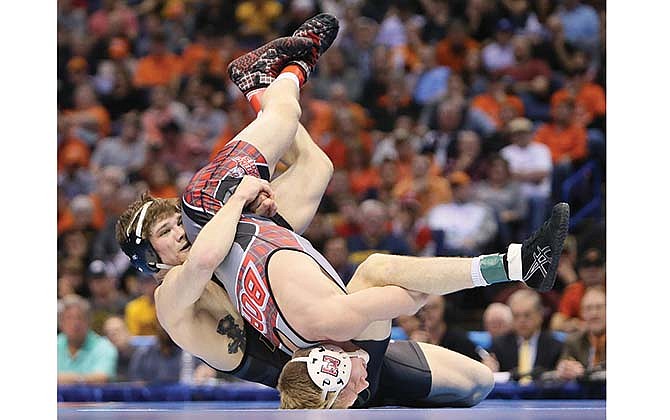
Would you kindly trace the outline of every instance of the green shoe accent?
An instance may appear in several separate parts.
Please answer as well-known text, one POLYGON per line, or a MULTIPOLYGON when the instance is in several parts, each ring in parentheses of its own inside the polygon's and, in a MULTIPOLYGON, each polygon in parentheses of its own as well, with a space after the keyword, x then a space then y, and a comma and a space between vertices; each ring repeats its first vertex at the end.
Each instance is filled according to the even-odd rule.
POLYGON ((487 283, 491 284, 510 281, 504 269, 503 254, 493 254, 491 255, 485 255, 480 257, 480 269, 482 276, 487 283))

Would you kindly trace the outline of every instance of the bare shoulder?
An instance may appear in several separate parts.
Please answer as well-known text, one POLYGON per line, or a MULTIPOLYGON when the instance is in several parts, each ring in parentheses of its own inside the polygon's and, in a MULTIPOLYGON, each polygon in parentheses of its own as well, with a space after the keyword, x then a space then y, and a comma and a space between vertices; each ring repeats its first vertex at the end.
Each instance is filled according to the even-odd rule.
POLYGON ((156 312, 159 320, 162 325, 169 324, 173 324, 184 319, 186 315, 193 312, 193 307, 184 307, 177 304, 179 301, 179 289, 180 279, 182 272, 182 266, 175 266, 165 276, 160 285, 155 289, 154 294, 156 312))

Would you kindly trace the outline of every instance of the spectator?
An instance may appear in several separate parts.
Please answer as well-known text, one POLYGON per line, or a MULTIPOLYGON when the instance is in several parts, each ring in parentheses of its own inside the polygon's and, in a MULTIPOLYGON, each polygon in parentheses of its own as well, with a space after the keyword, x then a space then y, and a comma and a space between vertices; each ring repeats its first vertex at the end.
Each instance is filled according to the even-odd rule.
POLYGON ((494 41, 485 46, 482 50, 482 61, 486 70, 492 73, 508 68, 514 64, 514 49, 511 41, 513 34, 513 27, 511 22, 507 19, 500 19, 496 25, 496 29, 494 41))
POLYGON ((483 325, 486 332, 488 332, 492 339, 504 336, 512 332, 513 328, 513 315, 509 306, 505 304, 497 302, 493 302, 487 307, 483 314, 483 325))
POLYGON ((515 33, 530 36, 537 37, 541 36, 543 29, 542 25, 535 12, 531 8, 528 0, 502 0, 502 11, 505 18, 509 20, 515 33))
POLYGON ((326 259, 335 269, 345 285, 350 281, 354 274, 355 268, 348 260, 349 251, 347 247, 347 242, 345 238, 335 236, 326 240, 324 247, 324 256, 326 259))
POLYGON ((511 144, 503 148, 500 153, 509 163, 512 176, 520 183, 522 195, 528 201, 529 209, 526 231, 530 233, 540 226, 545 218, 551 192, 551 179, 552 167, 551 152, 546 145, 533 141, 532 124, 528 119, 521 118, 510 121, 508 128, 511 138, 511 144))
POLYGON ((352 67, 347 65, 345 55, 340 47, 332 46, 319 64, 319 72, 318 76, 314 78, 314 95, 319 98, 327 98, 332 95, 332 84, 337 83, 343 87, 342 96, 351 101, 358 101, 362 91, 362 80, 352 67))
POLYGON ((551 102, 552 108, 556 108, 559 104, 568 99, 574 100, 575 104, 575 121, 585 127, 593 127, 604 131, 605 126, 604 122, 604 118, 606 111, 606 104, 605 91, 600 85, 589 80, 589 74, 585 58, 581 58, 582 62, 571 72, 572 74, 566 81, 563 87, 555 92, 551 97, 551 102))
POLYGON ((185 105, 175 100, 169 90, 163 86, 158 86, 151 90, 151 105, 141 116, 142 131, 141 135, 147 142, 150 147, 159 148, 163 146, 165 142, 164 130, 171 125, 175 126, 180 130, 185 128, 189 117, 189 112, 185 105))
POLYGON ((114 83, 110 93, 101 97, 101 101, 110 114, 110 118, 114 121, 116 121, 125 114, 132 111, 137 111, 145 109, 148 105, 145 96, 133 85, 132 78, 132 71, 123 65, 116 65, 114 72, 114 83))
POLYGON ((468 32, 463 22, 454 19, 449 26, 447 36, 436 44, 435 49, 436 58, 439 65, 445 66, 454 71, 459 73, 464 69, 466 58, 469 52, 479 50, 479 43, 468 36, 468 32))
POLYGON ((577 281, 578 277, 576 269, 577 259, 577 243, 575 237, 572 235, 567 235, 557 271, 557 277, 553 290, 562 293, 567 286, 577 281))
POLYGON ((84 265, 82 260, 74 256, 71 256, 59 259, 57 266, 57 296, 59 300, 66 296, 75 294, 81 296, 85 296, 90 294, 87 286, 84 281, 84 265))
POLYGON ((239 3, 235 11, 235 15, 236 21, 239 26, 237 30, 246 44, 252 45, 256 45, 260 43, 272 33, 276 31, 275 25, 277 20, 281 17, 283 6, 279 1, 273 0, 247 0, 239 3))
POLYGON ((456 147, 456 152, 455 156, 448 158, 445 167, 445 174, 449 176, 454 173, 459 172, 464 172, 474 181, 479 181, 487 177, 488 170, 488 161, 484 155, 482 149, 481 137, 475 131, 469 130, 465 130, 458 133, 456 147))
POLYGON ((559 309, 552 317, 550 326, 554 330, 568 332, 582 331, 584 328, 584 324, 583 320, 579 318, 580 314, 581 302, 586 288, 596 286, 605 287, 605 260, 600 250, 593 248, 588 248, 581 256, 578 266, 578 271, 579 280, 567 286, 563 292, 559 304, 559 309))
POLYGON ((418 329, 412 332, 409 338, 415 341, 424 342, 441 346, 467 356, 475 360, 481 360, 476 351, 475 345, 469 339, 466 332, 447 323, 445 319, 445 310, 446 306, 443 296, 435 295, 430 295, 425 305, 421 308, 417 314, 420 323, 418 329))
POLYGON ((561 199, 561 190, 563 181, 568 177, 587 156, 588 152, 587 143, 587 134, 585 128, 574 121, 574 101, 570 99, 565 99, 554 107, 552 113, 552 122, 543 124, 538 128, 535 134, 535 141, 547 145, 551 152, 553 165, 552 186, 552 194, 556 200, 561 199))
POLYGON ((110 133, 111 127, 109 112, 101 105, 91 84, 87 83, 83 83, 76 87, 74 93, 74 107, 64 112, 78 137, 85 141, 90 147, 94 146, 98 140, 110 133))
POLYGON ((493 372, 508 371, 512 373, 512 378, 516 379, 525 384, 532 378, 536 378, 545 371, 555 369, 562 350, 562 343, 552 337, 551 333, 542 330, 543 310, 540 295, 534 290, 526 288, 517 291, 509 297, 508 303, 513 313, 513 331, 507 335, 501 336, 493 340, 490 357, 485 357, 483 361, 493 372))
POLYGON ((600 42, 600 22, 599 17, 595 9, 579 0, 565 0, 558 11, 565 32, 565 36, 567 40, 588 51, 594 53, 596 52, 600 42))
POLYGON ((148 55, 139 59, 134 73, 133 84, 138 88, 144 89, 159 86, 165 86, 175 90, 181 74, 181 64, 178 56, 168 50, 166 34, 162 31, 157 31, 151 35, 148 55))
POLYGON ((79 384, 95 384, 108 382, 113 379, 116 373, 117 351, 108 339, 100 336, 90 329, 90 305, 86 300, 76 295, 68 295, 61 300, 61 308, 59 312, 59 325, 62 332, 58 336, 57 350, 58 366, 58 385, 79 384))
POLYGON ((104 334, 107 338, 115 347, 118 354, 116 380, 118 382, 124 382, 129 381, 128 372, 130 361, 137 348, 131 341, 131 336, 122 317, 114 315, 107 318, 104 323, 102 329, 104 334))
POLYGON ((573 380, 606 369, 606 294, 604 288, 598 286, 588 287, 585 292, 581 304, 581 313, 585 326, 584 332, 577 332, 568 336, 564 344, 563 353, 557 367, 557 376, 564 380, 573 380))
POLYGON ((520 235, 518 234, 519 228, 525 219, 527 208, 527 204, 521 192, 520 184, 512 179, 508 162, 501 155, 494 155, 489 159, 488 172, 488 178, 477 183, 474 188, 474 196, 477 200, 485 203, 494 209, 498 225, 498 244, 501 249, 509 243, 518 242, 520 235))
POLYGON ((402 179, 398 182, 393 190, 393 195, 399 200, 418 200, 420 217, 426 215, 429 210, 437 205, 449 202, 452 198, 452 192, 448 181, 444 178, 430 173, 431 165, 431 156, 423 154, 418 154, 413 157, 412 166, 412 173, 410 177, 402 179))
POLYGON ((528 37, 516 36, 512 42, 515 59, 515 64, 503 70, 502 74, 511 77, 513 82, 512 86, 513 90, 517 93, 523 102, 526 115, 530 120, 540 120, 545 121, 549 119, 549 108, 547 104, 550 93, 550 86, 552 78, 551 68, 545 61, 539 58, 534 58, 531 54, 531 43, 528 37))
POLYGON ((154 299, 154 292, 157 285, 152 276, 141 274, 138 277, 138 284, 141 295, 127 303, 125 310, 125 320, 131 335, 157 335, 158 329, 154 299))
MULTIPOLYGON (((182 350, 170 337, 162 327, 158 327, 156 341, 155 343, 148 346, 139 348, 133 353, 128 370, 128 378, 132 381, 137 381, 149 384, 167 384, 180 382, 182 371, 182 350)), ((190 355, 186 356, 190 358, 194 357, 190 355)))
POLYGON ((524 115, 524 107, 523 103, 519 97, 515 95, 511 95, 507 93, 507 85, 511 80, 506 77, 493 75, 486 93, 475 96, 472 100, 470 107, 471 111, 479 112, 488 119, 488 124, 497 129, 503 129, 508 121, 524 115))
POLYGON ((430 210, 426 216, 428 227, 442 237, 441 241, 443 245, 438 247, 438 255, 465 256, 475 256, 484 253, 494 238, 497 231, 497 224, 493 210, 487 205, 473 201, 471 181, 470 177, 462 172, 455 172, 450 177, 453 195, 453 200, 449 203, 437 205, 430 210))
POLYGON ((128 299, 116 288, 116 273, 112 265, 100 260, 94 260, 89 266, 87 276, 88 285, 91 295, 91 329, 98 334, 103 334, 103 325, 108 317, 115 315, 123 315, 128 299))
POLYGON ((360 227, 360 233, 348 238, 349 257, 349 261, 353 264, 357 266, 370 255, 377 252, 401 255, 411 255, 409 245, 405 239, 392 233, 389 233, 388 224, 389 220, 387 207, 381 201, 369 199, 362 202, 359 207, 358 224, 360 227))
POLYGON ((422 106, 429 104, 434 104, 446 95, 451 72, 448 67, 438 64, 436 60, 435 48, 431 46, 422 46, 419 52, 420 56, 421 70, 417 78, 413 94, 414 101, 418 104, 422 106))
POLYGON ((146 155, 146 144, 144 140, 140 135, 140 123, 137 113, 131 112, 123 115, 120 133, 119 137, 109 137, 101 140, 95 149, 91 158, 91 167, 92 171, 96 172, 105 167, 110 166, 116 166, 121 168, 127 173, 135 172, 144 166, 146 155))

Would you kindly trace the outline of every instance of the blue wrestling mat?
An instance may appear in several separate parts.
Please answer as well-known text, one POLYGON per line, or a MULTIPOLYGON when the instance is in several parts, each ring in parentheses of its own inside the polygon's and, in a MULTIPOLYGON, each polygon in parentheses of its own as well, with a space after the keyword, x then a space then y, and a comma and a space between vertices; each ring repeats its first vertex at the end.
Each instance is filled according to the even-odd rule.
POLYGON ((178 419, 182 420, 249 419, 263 420, 268 419, 335 419, 340 420, 363 419, 403 420, 407 419, 492 420, 600 420, 606 418, 606 404, 604 400, 486 400, 474 408, 422 409, 414 409, 387 407, 361 410, 297 410, 291 411, 277 410, 278 401, 190 402, 84 403, 58 403, 58 420, 167 420, 178 419))

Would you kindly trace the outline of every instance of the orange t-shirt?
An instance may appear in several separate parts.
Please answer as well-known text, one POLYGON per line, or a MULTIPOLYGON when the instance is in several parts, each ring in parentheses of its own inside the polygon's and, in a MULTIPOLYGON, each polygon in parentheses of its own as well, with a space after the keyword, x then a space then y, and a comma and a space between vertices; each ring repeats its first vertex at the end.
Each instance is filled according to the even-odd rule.
POLYGON ((357 196, 359 197, 371 188, 378 186, 380 181, 378 169, 374 167, 364 169, 349 170, 348 174, 351 191, 357 196))
POLYGON ((109 114, 105 107, 101 105, 95 105, 88 108, 79 110, 67 110, 62 114, 73 117, 74 119, 87 118, 85 119, 92 118, 97 122, 99 135, 101 138, 109 135, 111 128, 111 122, 109 114))
POLYGON ((441 65, 449 67, 452 70, 459 73, 463 70, 468 51, 479 48, 479 43, 472 39, 468 38, 465 42, 466 53, 462 55, 458 55, 453 52, 451 43, 448 38, 444 38, 436 44, 435 51, 437 62, 441 65))
POLYGON ((553 124, 544 124, 540 126, 535 134, 535 140, 548 146, 552 155, 552 159, 554 163, 558 162, 563 156, 567 155, 573 160, 585 158, 588 152, 587 147, 587 133, 584 127, 576 123, 574 123, 567 128, 563 129, 553 124))
POLYGON ((574 97, 570 91, 564 88, 557 91, 551 96, 551 103, 552 109, 565 100, 571 98, 575 100, 576 106, 576 115, 583 115, 580 122, 587 126, 595 117, 606 114, 606 104, 605 93, 602 87, 594 83, 585 83, 574 97))
POLYGON ((481 94, 473 98, 471 106, 485 113, 495 123, 498 128, 502 128, 502 121, 500 117, 501 112, 505 103, 516 110, 517 114, 519 117, 524 115, 524 107, 523 103, 519 97, 512 95, 506 95, 504 103, 500 103, 491 95, 487 93, 481 94))
POLYGON ((194 74, 199 64, 204 61, 209 61, 208 68, 209 72, 213 74, 222 74, 222 70, 226 68, 226 66, 222 57, 216 49, 208 49, 204 46, 200 44, 195 43, 187 46, 181 56, 181 74, 190 75, 194 74))
POLYGON ((400 181, 393 189, 393 196, 400 200, 404 198, 414 198, 419 202, 421 215, 425 215, 431 208, 438 204, 450 202, 452 199, 452 192, 449 182, 443 177, 432 175, 428 175, 428 190, 422 193, 417 193, 414 189, 414 180, 410 178, 406 178, 400 181))
POLYGON ((579 318, 581 310, 580 305, 586 289, 584 283, 581 281, 577 281, 567 286, 564 290, 559 303, 558 311, 562 314, 569 318, 579 318))
POLYGON ((181 74, 181 61, 179 57, 171 53, 160 56, 149 55, 142 58, 138 61, 134 77, 134 83, 136 87, 143 88, 169 84, 175 78, 181 74))

